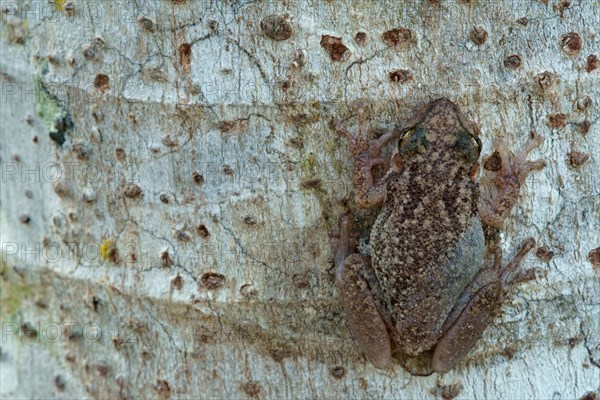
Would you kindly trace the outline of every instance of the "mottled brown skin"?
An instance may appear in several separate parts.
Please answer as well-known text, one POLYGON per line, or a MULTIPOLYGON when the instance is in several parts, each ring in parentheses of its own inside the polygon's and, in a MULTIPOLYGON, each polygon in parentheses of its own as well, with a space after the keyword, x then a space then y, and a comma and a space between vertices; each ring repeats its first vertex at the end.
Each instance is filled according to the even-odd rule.
POLYGON ((482 197, 477 179, 481 146, 476 125, 466 120, 456 105, 443 97, 423 107, 406 129, 392 129, 373 142, 369 141, 365 123, 364 104, 358 102, 359 134, 354 138, 336 122, 334 128, 351 140, 354 158, 354 193, 358 207, 383 206, 372 229, 370 238, 371 258, 356 252, 352 237, 351 217, 343 216, 341 236, 336 249, 337 279, 341 300, 344 305, 350 327, 365 354, 375 367, 388 368, 395 353, 411 373, 422 375, 438 372, 443 373, 454 367, 477 341, 498 310, 511 283, 534 277, 531 271, 516 272, 521 260, 535 245, 534 239, 528 239, 512 261, 502 267, 500 247, 493 245, 487 246, 483 225, 498 229, 518 199, 520 186, 530 171, 544 167, 543 161, 527 162, 527 154, 541 143, 541 137, 534 134, 523 151, 516 156, 509 156, 502 145, 498 150, 501 164, 495 179, 498 193, 488 199, 482 197), (381 148, 399 136, 398 145, 385 176, 375 184, 371 172, 372 166, 387 163, 380 155, 381 148), (494 261, 486 261, 490 252, 494 261))

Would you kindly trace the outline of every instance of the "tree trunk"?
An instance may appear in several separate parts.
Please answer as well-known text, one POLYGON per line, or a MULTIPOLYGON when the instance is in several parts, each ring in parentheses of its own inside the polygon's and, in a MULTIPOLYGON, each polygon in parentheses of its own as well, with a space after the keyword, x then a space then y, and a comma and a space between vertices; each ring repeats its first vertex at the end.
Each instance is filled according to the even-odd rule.
POLYGON ((272 2, 164 0, 154 1, 2 1, 2 73, 1 179, 2 302, 1 395, 5 398, 250 398, 579 398, 600 391, 600 209, 598 32, 600 13, 599 1, 440 1, 398 2, 304 1, 272 2), (507 260, 527 236, 535 237, 539 250, 526 259, 527 267, 543 268, 548 275, 515 287, 494 323, 460 365, 447 374, 416 378, 398 366, 382 372, 369 365, 347 328, 333 278, 330 238, 343 214, 351 209, 365 239, 377 212, 358 212, 351 194, 351 157, 349 144, 329 127, 334 117, 354 132, 357 122, 350 104, 358 98, 366 98, 370 128, 378 131, 410 119, 415 108, 441 96, 457 102, 467 117, 480 125, 485 156, 492 153, 494 140, 500 138, 513 152, 522 146, 533 129, 546 139, 531 157, 548 161, 545 170, 531 174, 503 230, 502 243, 507 260))

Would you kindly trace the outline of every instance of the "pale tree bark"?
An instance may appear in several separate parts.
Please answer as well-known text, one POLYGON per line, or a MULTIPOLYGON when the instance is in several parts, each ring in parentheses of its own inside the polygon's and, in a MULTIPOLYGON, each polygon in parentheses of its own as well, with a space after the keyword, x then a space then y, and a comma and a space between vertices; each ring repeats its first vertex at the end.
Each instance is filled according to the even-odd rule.
POLYGON ((356 2, 344 1, 70 1, 2 0, 1 206, 2 292, 1 394, 3 398, 433 398, 515 398, 574 399, 600 391, 600 250, 600 196, 598 108, 600 101, 599 52, 600 3, 590 0, 356 2), (544 269, 547 275, 515 287, 494 323, 459 366, 443 376, 413 377, 398 365, 384 372, 369 365, 347 328, 333 281, 330 238, 342 214, 351 209, 365 240, 376 213, 356 210, 350 187, 351 157, 348 143, 329 127, 333 117, 354 130, 357 122, 350 103, 361 97, 367 101, 370 127, 379 131, 409 119, 415 108, 442 95, 458 103, 468 118, 480 124, 485 155, 492 153, 494 139, 502 138, 509 149, 518 150, 533 129, 546 139, 532 157, 548 161, 545 169, 530 176, 503 230, 502 244, 507 260, 526 237, 533 236, 542 250, 527 257, 526 266, 544 269))

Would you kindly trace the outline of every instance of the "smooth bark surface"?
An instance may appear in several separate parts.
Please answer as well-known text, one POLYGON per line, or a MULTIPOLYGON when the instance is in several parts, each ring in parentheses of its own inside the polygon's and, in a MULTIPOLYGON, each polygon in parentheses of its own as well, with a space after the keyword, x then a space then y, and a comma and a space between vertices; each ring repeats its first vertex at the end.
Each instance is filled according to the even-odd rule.
POLYGON ((0 208, 2 331, 0 362, 0 393, 3 398, 502 398, 576 399, 600 389, 600 249, 600 190, 599 129, 600 69, 593 69, 600 54, 600 3, 596 1, 337 1, 54 1, 2 1, 1 22, 1 185, 0 208), (350 103, 362 97, 367 102, 370 127, 379 132, 408 120, 416 107, 441 96, 454 100, 480 127, 485 157, 499 138, 510 151, 520 149, 533 129, 546 139, 530 159, 545 158, 547 167, 529 177, 503 230, 504 259, 509 259, 526 237, 533 236, 542 250, 526 258, 526 267, 542 268, 547 274, 513 289, 499 316, 459 367, 442 376, 413 377, 397 365, 385 372, 370 366, 349 333, 335 287, 330 240, 342 214, 352 209, 364 243, 376 213, 355 210, 350 183, 352 156, 347 142, 330 128, 333 117, 353 131, 357 122, 350 103))

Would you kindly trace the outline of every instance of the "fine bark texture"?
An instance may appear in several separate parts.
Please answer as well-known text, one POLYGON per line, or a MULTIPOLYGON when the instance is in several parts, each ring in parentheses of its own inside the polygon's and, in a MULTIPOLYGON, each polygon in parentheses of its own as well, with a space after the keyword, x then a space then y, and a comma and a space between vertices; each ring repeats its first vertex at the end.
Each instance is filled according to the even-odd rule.
POLYGON ((600 394, 600 113, 600 37, 600 3, 594 0, 442 1, 194 1, 190 0, 128 1, 2 0, 0 70, 2 83, 0 160, 2 165, 0 207, 2 334, 0 361, 0 395, 5 398, 517 398, 572 399, 600 394), (342 215, 352 210, 364 249, 376 211, 358 211, 351 194, 352 157, 348 143, 330 127, 334 117, 353 132, 358 122, 351 103, 363 97, 374 136, 410 119, 416 108, 438 97, 447 97, 480 126, 485 158, 499 138, 510 152, 520 149, 533 129, 546 139, 529 159, 544 158, 548 166, 528 177, 518 202, 502 229, 503 258, 509 259, 526 237, 533 236, 540 247, 525 259, 525 266, 546 271, 535 280, 516 286, 485 335, 459 366, 446 374, 414 378, 397 364, 385 371, 374 369, 360 352, 337 299, 330 241, 342 215))

